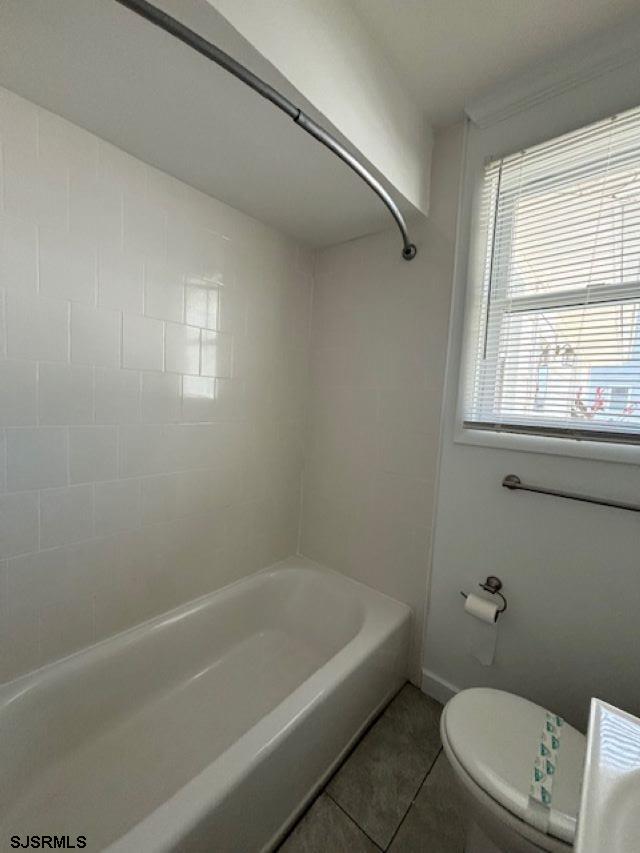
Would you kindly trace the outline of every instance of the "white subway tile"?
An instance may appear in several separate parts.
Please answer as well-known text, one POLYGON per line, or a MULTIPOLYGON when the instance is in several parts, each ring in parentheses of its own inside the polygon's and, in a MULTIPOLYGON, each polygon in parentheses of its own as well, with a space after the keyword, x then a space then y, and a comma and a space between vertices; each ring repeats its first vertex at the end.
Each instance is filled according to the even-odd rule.
POLYGON ((103 590, 111 585, 114 581, 114 568, 118 559, 119 538, 115 537, 95 537, 91 539, 66 545, 67 563, 67 573, 72 582, 76 595, 81 599, 97 599, 103 590))
MULTIPOLYGON (((287 340, 292 347, 299 349, 306 349, 311 319, 311 307, 312 279, 302 274, 298 274, 291 279, 285 289, 284 300, 285 306, 285 322, 287 330, 287 340)), ((221 326, 221 330, 235 332, 235 329, 221 326)), ((234 288, 226 289, 232 293, 234 288)))
POLYGON ((233 337, 227 334, 203 330, 201 346, 201 368, 200 373, 205 376, 209 376, 225 378, 231 377, 232 365, 232 355, 233 337))
POLYGON ((12 494, 0 496, 0 558, 11 557, 39 550, 38 503, 38 492, 20 492, 12 494))
POLYGON ((37 109, 36 105, 4 88, 0 88, 0 124, 2 128, 3 146, 26 146, 35 154, 37 147, 37 109))
POLYGON ((111 479, 117 476, 118 459, 117 440, 117 428, 110 426, 88 426, 84 427, 70 427, 69 432, 69 467, 71 483, 86 483, 111 479))
POLYGON ((235 278, 235 270, 233 262, 233 248, 230 240, 208 229, 198 229, 196 249, 191 266, 191 271, 197 277, 210 282, 217 282, 224 285, 233 285, 235 278))
POLYGON ((67 361, 69 349, 69 311, 67 303, 56 299, 50 299, 9 290, 6 294, 7 349, 9 358, 19 358, 50 361, 67 361))
POLYGON ((37 253, 37 230, 34 224, 23 220, 0 216, 0 287, 19 289, 23 293, 36 291, 38 284, 37 253))
POLYGON ((423 432, 432 435, 437 435, 439 431, 440 411, 440 392, 429 389, 423 385, 417 386, 407 385, 383 388, 380 392, 380 420, 383 425, 393 427, 407 431, 423 432))
POLYGON ((135 254, 103 249, 99 251, 98 268, 98 301, 100 306, 137 314, 142 314, 143 308, 143 266, 141 256, 135 254))
POLYGON ((427 479, 434 483, 437 453, 432 438, 427 434, 388 429, 385 433, 381 451, 381 470, 422 479, 427 479))
POLYGON ((56 114, 43 109, 38 109, 38 132, 39 136, 38 145, 40 154, 44 154, 51 163, 55 163, 61 172, 71 169, 75 169, 79 166, 97 168, 97 141, 94 135, 56 114))
POLYGON ((177 483, 177 474, 163 474, 143 478, 141 482, 141 505, 142 521, 144 525, 169 521, 176 517, 177 483))
POLYGON ((6 491, 6 470, 7 466, 6 461, 6 432, 4 429, 0 429, 0 495, 6 491))
POLYGON ((91 367, 73 365, 41 363, 39 367, 38 396, 38 416, 40 425, 56 425, 89 424, 93 422, 93 371, 91 367))
MULTIPOLYGON (((0 681, 132 624, 295 550, 301 459, 296 425, 280 421, 300 417, 300 376, 304 371, 309 267, 287 241, 234 211, 0 88, 1 145, 5 168, 5 204, 0 220, 0 572, 10 609, 0 622, 3 651, 0 681), (237 358, 239 379, 231 378, 237 358)), ((341 382, 352 341, 347 340, 340 367, 341 382)))
POLYGON ((245 385, 241 380, 222 378, 216 378, 215 383, 216 418, 222 420, 232 420, 239 421, 244 419, 244 414, 246 403, 246 390, 245 385))
POLYGON ((165 210, 149 202, 145 188, 144 196, 134 192, 124 191, 124 246, 127 251, 137 252, 150 256, 161 257, 166 255, 167 247, 167 219, 165 210))
POLYGON ((93 485, 82 485, 42 491, 40 495, 40 520, 41 530, 40 548, 46 549, 91 538, 93 534, 93 485))
POLYGON ((149 203, 174 215, 178 215, 183 209, 185 196, 194 191, 176 178, 147 164, 145 168, 146 186, 146 197, 149 203))
POLYGON ((177 486, 176 495, 177 516, 185 516, 210 511, 213 507, 213 501, 212 496, 215 489, 215 479, 212 472, 206 469, 196 469, 180 472, 176 475, 177 486))
POLYGON ((6 347, 7 343, 6 336, 6 307, 5 309, 6 298, 4 289, 0 287, 0 359, 5 358, 6 356, 6 347))
POLYGON ((179 323, 183 322, 184 306, 184 297, 183 274, 177 266, 160 262, 155 259, 147 259, 145 263, 144 273, 145 279, 145 315, 151 317, 179 323))
POLYGON ((94 627, 93 604, 92 599, 88 598, 82 602, 72 599, 59 600, 43 606, 40 612, 39 617, 42 651, 45 661, 55 660, 70 654, 91 644, 94 639, 94 627))
POLYGON ((40 294, 95 305, 96 297, 96 250, 86 239, 75 235, 67 235, 57 230, 41 228, 39 238, 39 270, 40 294))
POLYGON ((138 372, 116 368, 103 368, 95 367, 95 419, 97 424, 123 424, 140 422, 140 376, 138 372))
POLYGON ((95 168, 72 168, 69 181, 69 219, 71 232, 91 244, 113 251, 122 250, 122 189, 117 185, 98 175, 95 168))
POLYGON ((184 375, 182 381, 182 420, 189 423, 208 422, 215 420, 218 410, 216 395, 216 380, 210 377, 188 376, 184 375))
POLYGON ((38 665, 69 653, 91 642, 93 638, 93 610, 91 596, 86 593, 82 576, 69 558, 67 547, 59 547, 12 559, 8 562, 8 595, 11 608, 20 609, 19 624, 26 627, 30 633, 35 627, 40 643, 38 665))
POLYGON ((180 324, 167 323, 165 335, 165 370, 185 374, 198 374, 200 366, 200 329, 180 324))
POLYGON ((119 312, 77 304, 71 304, 71 361, 75 363, 95 365, 110 367, 119 366, 121 355, 121 330, 122 318, 119 312))
POLYGON ((197 283, 187 282, 185 289, 185 322, 190 325, 214 330, 218 329, 219 318, 220 286, 212 283, 197 283))
POLYGON ((373 518, 382 519, 398 528, 405 527, 417 528, 430 525, 432 517, 434 492, 432 480, 423 480, 376 470, 368 510, 373 514, 373 518))
POLYGON ((63 597, 68 590, 66 571, 66 554, 64 548, 56 548, 20 556, 10 559, 7 565, 7 592, 10 606, 30 607, 38 614, 43 605, 63 597))
POLYGON ((163 370, 163 349, 164 325, 162 321, 139 316, 125 314, 123 320, 123 366, 127 368, 146 370, 163 370))
POLYGON ((175 427, 171 425, 128 425, 120 428, 119 447, 120 473, 121 477, 132 477, 163 473, 167 473, 176 470, 175 427))
POLYGON ((140 501, 140 480, 134 479, 95 484, 95 518, 96 536, 109 535, 124 530, 137 529, 140 525, 141 518, 140 501))
POLYGON ((0 361, 0 427, 34 425, 36 421, 37 406, 36 402, 37 380, 37 366, 35 362, 11 361, 0 361))
POLYGON ((144 372, 142 376, 142 421, 148 423, 170 423, 179 421, 179 394, 180 378, 177 374, 144 372))
MULTIPOLYGON (((219 288, 219 308, 218 331, 241 335, 246 334, 247 314, 247 294, 238 286, 224 286, 219 288)), ((302 337, 306 348, 308 334, 308 319, 303 330, 302 337)))
POLYGON ((0 657, 0 682, 9 681, 18 676, 34 669, 41 664, 41 649, 39 623, 39 618, 35 609, 27 605, 23 607, 15 606, 11 607, 7 606, 0 622, 0 643, 3 651, 0 657))
POLYGON ((68 461, 67 432, 65 428, 51 427, 32 428, 26 427, 7 430, 7 490, 17 491, 66 485, 68 461))
POLYGON ((3 132, 3 174, 4 210, 11 215, 34 221, 41 225, 66 228, 68 220, 68 172, 44 147, 38 152, 36 112, 33 108, 33 112, 19 132, 8 135, 3 132))
POLYGON ((113 145, 99 138, 99 156, 98 175, 112 185, 117 186, 129 193, 143 195, 146 190, 146 164, 113 145))
POLYGON ((188 221, 188 217, 181 216, 177 222, 173 222, 168 233, 168 255, 182 265, 187 276, 187 281, 226 284, 233 284, 233 272, 230 241, 206 228, 195 225, 188 221))

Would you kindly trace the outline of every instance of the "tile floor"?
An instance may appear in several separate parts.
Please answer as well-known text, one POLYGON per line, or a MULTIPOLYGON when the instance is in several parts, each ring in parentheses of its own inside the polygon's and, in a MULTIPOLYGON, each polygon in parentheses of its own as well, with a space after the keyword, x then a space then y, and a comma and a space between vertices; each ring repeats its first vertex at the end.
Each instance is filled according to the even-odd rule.
POLYGON ((464 822, 452 772, 442 750, 439 733, 440 705, 412 685, 406 684, 356 746, 279 848, 279 853, 374 853, 387 850, 391 853, 462 853, 464 846, 464 822))

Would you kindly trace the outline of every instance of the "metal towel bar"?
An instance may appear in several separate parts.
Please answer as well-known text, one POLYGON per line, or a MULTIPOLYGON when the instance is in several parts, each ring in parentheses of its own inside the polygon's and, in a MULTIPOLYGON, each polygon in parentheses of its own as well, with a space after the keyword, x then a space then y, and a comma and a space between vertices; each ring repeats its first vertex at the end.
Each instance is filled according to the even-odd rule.
POLYGON ((565 491, 565 490, 554 489, 523 483, 520 478, 516 475, 511 474, 504 477, 502 482, 502 486, 512 491, 519 490, 554 496, 567 499, 622 509, 634 512, 640 512, 640 504, 618 501, 565 491))

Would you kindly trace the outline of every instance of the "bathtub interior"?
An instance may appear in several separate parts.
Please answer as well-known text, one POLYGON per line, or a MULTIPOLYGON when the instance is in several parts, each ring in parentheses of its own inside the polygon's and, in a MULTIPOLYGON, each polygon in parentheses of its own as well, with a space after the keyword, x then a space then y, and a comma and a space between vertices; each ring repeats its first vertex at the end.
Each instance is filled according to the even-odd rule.
POLYGON ((93 842, 104 847, 181 788, 355 637, 364 622, 364 605, 349 585, 331 583, 331 577, 315 570, 281 569, 264 573, 178 610, 6 686, 0 694, 0 761, 5 816, 0 821, 17 833, 89 833, 93 842))

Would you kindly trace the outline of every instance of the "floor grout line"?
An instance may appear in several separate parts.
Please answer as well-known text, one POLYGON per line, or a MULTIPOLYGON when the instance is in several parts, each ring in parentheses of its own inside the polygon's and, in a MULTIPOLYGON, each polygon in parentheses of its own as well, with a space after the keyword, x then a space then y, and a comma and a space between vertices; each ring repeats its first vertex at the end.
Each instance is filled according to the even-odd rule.
POLYGON ((372 842, 379 851, 383 849, 374 842, 360 826, 328 792, 329 786, 370 731, 375 727, 392 703, 407 685, 411 683, 407 679, 388 701, 371 720, 336 768, 322 788, 320 788, 305 809, 298 816, 295 822, 289 829, 275 849, 275 853, 280 849, 311 810, 319 798, 325 793, 345 814, 372 842))
POLYGON ((328 790, 333 779, 338 775, 353 753, 371 730, 375 727, 402 690, 406 688, 411 682, 407 681, 399 689, 369 724, 327 781, 287 833, 276 849, 277 851, 283 845, 322 795, 326 795, 331 801, 346 817, 374 846, 381 853, 389 850, 417 799, 443 750, 442 746, 439 747, 433 759, 418 786, 409 804, 403 814, 387 845, 383 846, 376 842, 359 823, 334 797, 328 790))
POLYGON ((443 750, 441 746, 417 789, 415 794, 401 819, 388 844, 384 849, 384 851, 389 850, 417 799, 443 750))
POLYGON ((340 810, 367 838, 375 847, 383 853, 384 849, 380 846, 348 812, 345 808, 343 808, 339 802, 325 789, 321 793, 326 795, 340 810))

